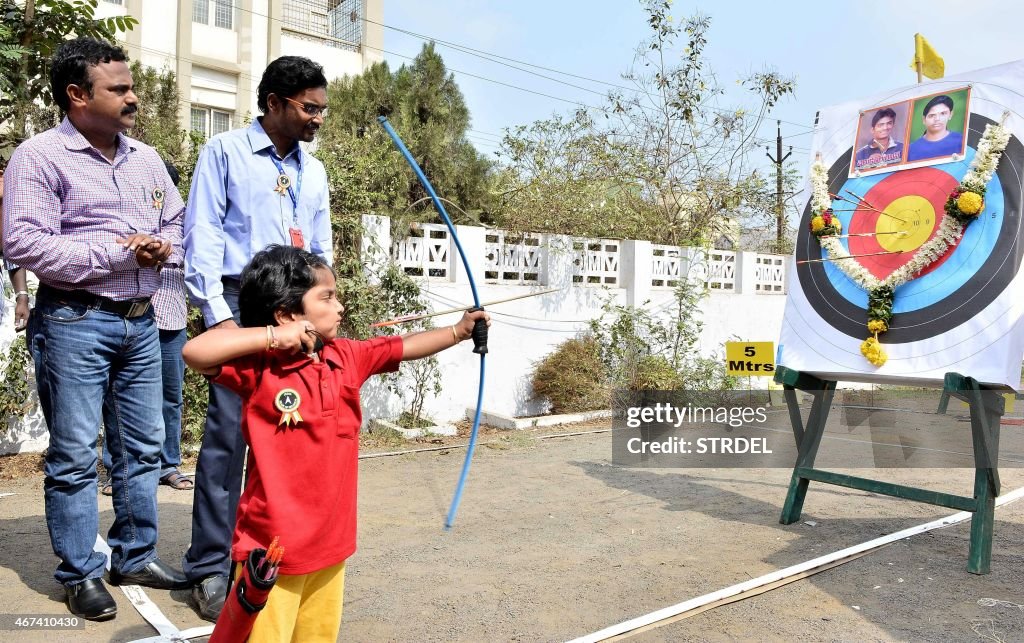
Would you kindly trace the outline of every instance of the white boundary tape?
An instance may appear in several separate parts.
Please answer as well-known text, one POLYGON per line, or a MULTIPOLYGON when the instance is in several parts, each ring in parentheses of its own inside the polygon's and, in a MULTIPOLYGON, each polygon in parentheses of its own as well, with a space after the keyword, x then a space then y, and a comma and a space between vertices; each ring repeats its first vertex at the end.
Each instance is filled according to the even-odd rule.
MULTIPOLYGON (((911 536, 962 522, 971 518, 972 512, 965 511, 937 520, 887 535, 841 550, 741 583, 617 624, 588 635, 574 639, 569 643, 594 643, 610 639, 653 624, 726 599, 731 602, 758 594, 754 590, 801 574, 808 575, 836 565, 864 554, 871 550, 911 536)), ((996 506, 1004 505, 1024 497, 1024 486, 997 498, 996 506)))
MULTIPOLYGON (((159 608, 145 593, 142 587, 135 585, 121 585, 120 589, 144 619, 158 632, 158 636, 139 640, 133 643, 176 643, 203 636, 209 636, 213 630, 213 625, 181 630, 168 619, 159 608)), ((111 550, 109 546, 101 536, 97 535, 94 550, 104 554, 107 558, 107 569, 109 570, 111 550)))

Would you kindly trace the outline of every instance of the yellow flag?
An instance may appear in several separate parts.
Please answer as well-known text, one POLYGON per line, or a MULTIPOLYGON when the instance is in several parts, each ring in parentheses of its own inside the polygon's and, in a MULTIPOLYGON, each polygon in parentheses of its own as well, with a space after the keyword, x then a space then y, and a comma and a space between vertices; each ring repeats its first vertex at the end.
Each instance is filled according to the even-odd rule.
POLYGON ((944 75, 944 60, 935 51, 930 44, 920 33, 915 34, 915 53, 910 67, 917 72, 919 63, 921 73, 929 78, 934 79, 942 78, 944 75))

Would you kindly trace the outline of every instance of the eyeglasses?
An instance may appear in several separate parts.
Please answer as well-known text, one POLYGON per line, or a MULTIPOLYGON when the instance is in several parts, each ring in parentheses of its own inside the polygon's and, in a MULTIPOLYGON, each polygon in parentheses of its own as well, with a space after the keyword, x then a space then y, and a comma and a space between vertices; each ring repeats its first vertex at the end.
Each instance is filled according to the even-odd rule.
POLYGON ((327 106, 321 106, 310 103, 303 103, 287 97, 282 97, 287 101, 294 104, 302 109, 304 113, 311 117, 325 116, 328 108, 327 106))

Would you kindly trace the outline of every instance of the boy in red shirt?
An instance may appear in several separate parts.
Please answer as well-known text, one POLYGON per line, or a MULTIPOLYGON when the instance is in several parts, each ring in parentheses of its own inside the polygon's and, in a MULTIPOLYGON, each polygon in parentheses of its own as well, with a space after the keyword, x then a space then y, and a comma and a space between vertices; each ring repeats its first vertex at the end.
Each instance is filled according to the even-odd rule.
POLYGON ((242 273, 239 302, 243 329, 212 329, 189 341, 182 352, 187 365, 239 394, 243 400, 242 435, 250 447, 248 480, 239 504, 231 552, 232 560, 242 563, 253 549, 266 547, 276 535, 286 551, 276 583, 248 641, 336 641, 341 624, 345 561, 355 551, 358 436, 361 423, 360 387, 371 375, 397 370, 401 361, 422 358, 451 347, 470 336, 476 319, 490 320, 484 311, 468 312, 453 326, 406 335, 355 341, 336 337, 344 308, 337 298, 335 275, 323 258, 295 247, 271 246, 257 254, 242 273))

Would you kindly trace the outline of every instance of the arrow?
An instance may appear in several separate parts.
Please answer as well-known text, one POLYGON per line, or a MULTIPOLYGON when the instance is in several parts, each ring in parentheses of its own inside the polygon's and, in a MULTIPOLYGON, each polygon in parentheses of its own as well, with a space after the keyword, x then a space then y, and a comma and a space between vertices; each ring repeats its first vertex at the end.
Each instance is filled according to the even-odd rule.
POLYGON ((823 235, 823 237, 834 238, 862 237, 869 236, 874 236, 892 234, 896 234, 901 238, 908 235, 908 231, 884 231, 882 232, 856 233, 851 233, 839 235, 823 235))
POLYGON ((896 254, 901 254, 905 251, 899 251, 870 253, 849 255, 840 257, 803 260, 798 260, 796 263, 797 265, 809 263, 832 261, 861 257, 896 254))
MULTIPOLYGON (((384 327, 433 317, 451 313, 465 311, 475 307, 473 306, 465 306, 431 313, 401 316, 387 321, 377 322, 370 325, 371 328, 384 327)), ((482 303, 480 307, 485 307, 521 299, 547 294, 561 290, 560 288, 552 288, 545 290, 516 296, 482 303)))
POLYGON ((872 205, 860 196, 847 189, 846 191, 853 196, 859 201, 861 206, 885 216, 890 217, 902 223, 906 224, 906 221, 882 210, 879 210, 872 205))

